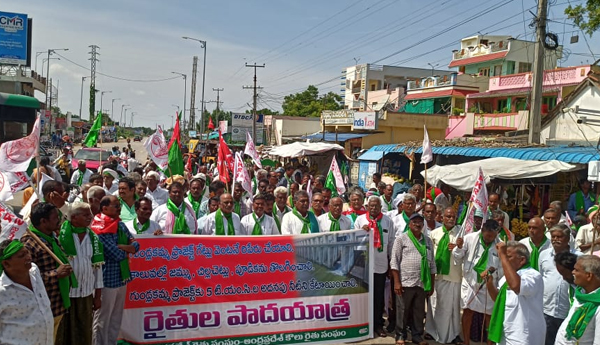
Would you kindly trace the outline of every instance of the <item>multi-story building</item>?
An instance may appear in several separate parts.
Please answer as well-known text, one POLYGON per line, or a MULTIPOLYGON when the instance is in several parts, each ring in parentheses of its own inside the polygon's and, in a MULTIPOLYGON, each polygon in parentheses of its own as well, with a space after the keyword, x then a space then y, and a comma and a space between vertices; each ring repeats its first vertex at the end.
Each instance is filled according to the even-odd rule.
POLYGON ((35 90, 45 94, 46 84, 46 78, 41 77, 38 73, 27 67, 8 65, 0 65, 0 92, 30 96, 35 98, 35 90))

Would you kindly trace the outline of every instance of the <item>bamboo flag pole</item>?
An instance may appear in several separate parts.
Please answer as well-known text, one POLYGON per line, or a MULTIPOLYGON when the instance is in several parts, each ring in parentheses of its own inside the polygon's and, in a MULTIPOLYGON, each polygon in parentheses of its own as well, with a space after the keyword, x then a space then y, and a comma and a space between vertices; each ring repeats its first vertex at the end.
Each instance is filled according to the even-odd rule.
MULTIPOLYGON (((424 178, 424 191, 425 199, 426 201, 427 189, 427 163, 425 163, 424 178)), ((434 201, 435 200, 432 200, 432 204, 434 201)))
POLYGON ((63 265, 66 263, 64 263, 54 254, 52 250, 48 248, 44 242, 40 240, 38 236, 33 233, 30 229, 27 229, 26 231, 28 235, 32 237, 36 243, 40 245, 44 251, 46 251, 59 265, 63 265))

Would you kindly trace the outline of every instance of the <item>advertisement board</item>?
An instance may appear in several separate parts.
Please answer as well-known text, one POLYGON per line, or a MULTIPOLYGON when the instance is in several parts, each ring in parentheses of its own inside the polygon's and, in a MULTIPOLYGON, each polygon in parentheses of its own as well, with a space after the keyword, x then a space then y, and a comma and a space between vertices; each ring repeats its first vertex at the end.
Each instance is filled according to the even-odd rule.
MULTIPOLYGON (((252 137, 252 114, 238 113, 232 113, 232 135, 231 140, 234 142, 246 142, 246 132, 249 132, 252 137)), ((256 144, 263 144, 264 124, 264 116, 258 113, 258 118, 256 124, 256 138, 254 138, 256 144)))
POLYGON ((369 130, 373 130, 377 129, 377 112, 354 112, 353 128, 356 129, 369 130))
POLYGON ((136 344, 221 344, 226 339, 228 344, 290 344, 358 341, 370 337, 372 332, 372 291, 373 247, 372 236, 362 230, 332 232, 287 236, 139 236, 140 251, 132 256, 129 263, 133 280, 127 286, 121 335, 126 342, 136 344))
POLYGON ((327 110, 322 112, 321 117, 321 121, 326 125, 353 125, 354 121, 354 112, 351 110, 345 110, 331 111, 327 110))
POLYGON ((23 14, 6 12, 0 12, 0 64, 19 65, 29 65, 28 53, 29 51, 29 24, 27 15, 23 14))

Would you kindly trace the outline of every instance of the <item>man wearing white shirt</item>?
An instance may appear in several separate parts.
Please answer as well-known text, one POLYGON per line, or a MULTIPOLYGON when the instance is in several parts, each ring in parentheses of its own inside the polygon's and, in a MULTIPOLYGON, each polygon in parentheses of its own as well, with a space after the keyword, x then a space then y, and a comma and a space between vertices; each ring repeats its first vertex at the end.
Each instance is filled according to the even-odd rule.
POLYGON ((504 274, 497 285, 491 276, 486 276, 486 285, 494 304, 493 311, 488 333, 489 340, 499 344, 511 344, 544 345, 546 326, 543 316, 543 296, 540 292, 544 287, 542 276, 536 270, 529 266, 529 253, 524 244, 510 240, 508 243, 500 242, 496 244, 504 274))
POLYGON ((137 217, 131 221, 125 222, 125 224, 133 236, 151 234, 157 235, 161 235, 162 231, 160 226, 157 222, 150 219, 153 211, 152 206, 152 200, 146 197, 142 197, 135 201, 134 205, 137 217))
POLYGON ((241 224, 239 216, 233 212, 234 203, 232 195, 228 193, 224 193, 220 197, 219 209, 215 212, 208 215, 206 221, 202 235, 213 235, 228 236, 243 235, 241 228, 241 224))
POLYGON ((286 187, 278 187, 274 190, 275 202, 273 216, 281 232, 281 223, 285 214, 292 212, 292 208, 288 206, 287 207, 288 192, 286 187))
POLYGON ((281 224, 281 233, 284 235, 296 235, 301 234, 316 233, 320 232, 318 221, 314 214, 309 211, 309 197, 307 192, 303 191, 299 191, 294 194, 293 203, 294 201, 294 208, 291 212, 284 214, 281 224))
POLYGON ((131 152, 130 155, 130 157, 127 161, 128 172, 132 172, 141 165, 141 163, 135 159, 135 152, 131 152))
POLYGON ((265 197, 259 194, 258 196, 254 197, 252 206, 253 212, 245 216, 241 220, 241 233, 244 235, 280 235, 276 224, 273 218, 264 214, 265 206, 265 197))
POLYGON ((530 253, 529 263, 534 270, 539 270, 539 260, 540 254, 544 251, 551 249, 551 245, 550 240, 546 237, 545 230, 546 230, 545 225, 542 219, 538 217, 534 217, 528 221, 528 231, 529 237, 523 239, 518 242, 523 243, 530 253))
POLYGON ((165 234, 198 234, 197 221, 193 210, 190 205, 184 202, 184 189, 182 184, 178 182, 172 182, 169 188, 169 198, 166 204, 159 206, 154 210, 150 219, 158 223, 165 234))
POLYGON ((430 237, 430 233, 434 230, 441 227, 443 225, 436 221, 437 207, 433 204, 429 203, 424 205, 422 211, 423 216, 425 220, 424 223, 423 234, 428 237, 430 237))
POLYGON ((322 215, 318 217, 320 232, 342 231, 351 229, 351 221, 348 217, 342 216, 343 201, 340 197, 335 197, 330 200, 329 205, 329 212, 322 215))
POLYGON ((393 203, 394 201, 392 197, 393 193, 393 187, 391 184, 387 184, 385 189, 383 195, 380 196, 382 203, 382 212, 386 213, 396 209, 395 205, 393 203))
POLYGON ((153 171, 149 171, 146 176, 147 189, 146 194, 149 194, 152 198, 157 204, 159 206, 166 204, 168 199, 169 199, 169 195, 168 191, 158 186, 159 181, 160 177, 157 172, 153 171))
POLYGON ((435 198, 434 203, 434 204, 439 205, 441 205, 443 209, 445 209, 452 206, 452 197, 450 193, 451 189, 451 187, 444 183, 443 182, 441 188, 442 193, 435 198))
POLYGON ((410 216, 415 213, 416 203, 416 198, 414 195, 406 193, 404 196, 402 204, 402 212, 397 214, 392 220, 393 220, 395 231, 395 237, 398 237, 409 229, 409 220, 410 216))
POLYGON ((207 214, 206 214, 198 219, 197 224, 200 234, 203 234, 208 216, 213 213, 217 211, 219 208, 220 202, 220 198, 216 196, 214 196, 207 200, 208 209, 207 214))
POLYGON ((116 192, 118 191, 118 175, 114 170, 107 168, 103 169, 102 173, 103 179, 103 187, 106 192, 107 195, 112 195, 116 192))
POLYGON ((498 210, 502 212, 504 217, 503 225, 504 225, 508 230, 510 226, 510 218, 508 214, 500 209, 500 198, 499 194, 495 193, 490 193, 488 196, 488 208, 490 212, 487 213, 489 214, 494 211, 498 210))
POLYGON ((575 293, 573 303, 565 320, 559 329, 556 338, 555 345, 595 345, 600 343, 600 319, 599 315, 600 295, 600 258, 592 255, 584 255, 579 257, 575 265, 572 275, 575 283, 578 287, 575 293))
POLYGON ((0 243, 0 292, 0 340, 4 344, 43 345, 54 345, 54 320, 49 299, 38 267, 32 261, 31 255, 19 240, 7 240, 0 243))
POLYGON ((79 160, 78 163, 78 169, 74 171, 71 177, 70 183, 79 186, 89 182, 89 179, 92 174, 91 170, 87 169, 86 166, 86 161, 84 160, 79 160))

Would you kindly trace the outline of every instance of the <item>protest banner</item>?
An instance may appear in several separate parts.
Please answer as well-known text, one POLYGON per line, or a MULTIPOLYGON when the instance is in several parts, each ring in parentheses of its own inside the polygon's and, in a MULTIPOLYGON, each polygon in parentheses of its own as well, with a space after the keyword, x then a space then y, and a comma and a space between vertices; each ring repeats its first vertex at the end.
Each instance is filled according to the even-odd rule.
POLYGON ((7 240, 19 239, 25 232, 27 228, 27 224, 22 219, 18 217, 4 204, 0 202, 0 242, 7 240))
POLYGON ((370 291, 373 253, 372 238, 363 230, 291 236, 139 236, 140 251, 130 258, 132 281, 128 284, 121 333, 123 343, 144 344, 287 344, 359 341, 369 337, 372 331, 372 316, 370 291))

